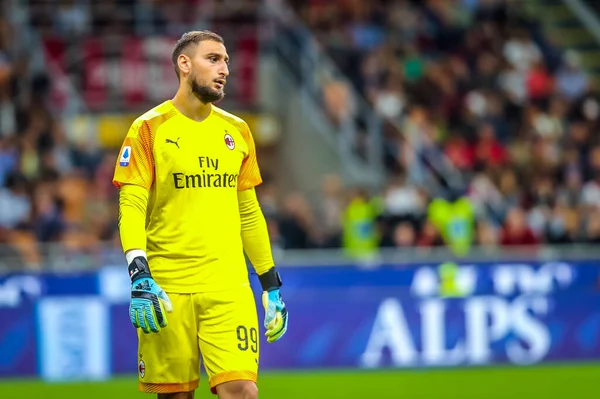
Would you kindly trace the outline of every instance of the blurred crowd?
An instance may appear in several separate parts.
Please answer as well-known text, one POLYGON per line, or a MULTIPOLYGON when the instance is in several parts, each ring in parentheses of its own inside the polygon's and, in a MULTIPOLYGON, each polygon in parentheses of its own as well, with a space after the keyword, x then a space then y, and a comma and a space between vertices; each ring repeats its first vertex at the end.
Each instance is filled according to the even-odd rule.
POLYGON ((210 17, 210 22, 213 26, 224 20, 228 23, 234 20, 239 24, 252 23, 256 18, 256 9, 261 0, 105 0, 99 1, 59 0, 51 2, 44 0, 26 0, 21 3, 27 6, 30 24, 39 30, 40 34, 45 36, 57 34, 75 41, 86 34, 103 35, 135 34, 142 35, 169 35, 180 36, 182 29, 196 25, 210 17))
POLYGON ((18 24, 6 2, 0 2, 0 98, 0 267, 41 266, 49 252, 57 250, 68 256, 70 249, 73 253, 91 250, 100 241, 116 241, 117 193, 111 187, 111 178, 114 167, 115 155, 83 140, 69 140, 63 121, 52 105, 51 94, 52 77, 42 57, 40 43, 32 33, 18 24))
MULTIPOLYGON (((69 124, 78 123, 63 118, 65 103, 57 92, 71 94, 65 76, 70 73, 75 86, 84 84, 85 64, 80 58, 89 49, 79 47, 90 39, 101 38, 107 43, 135 37, 178 37, 184 29, 207 25, 204 15, 211 15, 210 27, 228 37, 230 33, 219 29, 220 23, 230 27, 233 22, 240 27, 255 24, 257 1, 172 0, 168 1, 116 0, 96 1, 61 0, 57 2, 34 0, 15 2, 0 0, 0 268, 42 267, 51 261, 55 267, 65 266, 86 267, 85 257, 89 257, 89 264, 97 264, 99 259, 121 253, 118 229, 118 192, 111 184, 117 149, 104 147, 84 134, 69 134, 69 124), (65 70, 57 71, 62 65, 49 65, 46 55, 58 56, 68 64, 65 70)), ((151 105, 137 103, 139 114, 151 105)), ((110 113, 114 104, 103 104, 110 113)), ((85 93, 77 93, 86 100, 85 93)), ((170 54, 165 54, 170 63, 170 54)))
MULTIPOLYGON (((489 246, 600 242, 600 143, 597 132, 600 120, 600 103, 596 87, 581 68, 576 52, 562 51, 547 41, 536 23, 500 0, 365 0, 291 1, 292 5, 358 91, 367 98, 385 121, 385 164, 390 177, 384 190, 375 194, 356 187, 345 187, 339 175, 324 176, 319 200, 311 204, 303 193, 280 193, 275 182, 267 178, 258 190, 275 249, 342 248, 373 250, 382 247, 489 246), (422 177, 423 165, 441 165, 441 179, 447 189, 436 192, 422 177), (458 185, 443 180, 445 171, 463 176, 458 185)), ((52 78, 39 60, 36 47, 0 16, 0 259, 19 259, 18 264, 40 265, 46 251, 59 244, 63 253, 94 253, 98 242, 110 243, 106 248, 120 249, 117 225, 117 192, 110 184, 116 154, 67 138, 62 120, 54 113, 49 93, 52 78)), ((56 13, 34 13, 32 22, 42 31, 64 34, 89 32, 90 27, 118 29, 119 19, 100 17, 115 14, 116 1, 103 2, 97 13, 87 13, 75 2, 65 1, 56 13), (85 16, 95 15, 91 26, 85 16)), ((161 13, 163 31, 168 31, 179 17, 161 13)), ((241 15, 257 2, 248 2, 241 15)))
MULTIPOLYGON (((496 0, 382 0, 366 2, 340 1, 295 1, 294 7, 342 71, 347 73, 355 89, 367 99, 386 122, 384 150, 390 181, 384 192, 372 194, 365 202, 381 199, 373 208, 378 217, 373 219, 379 245, 403 246, 443 244, 454 220, 448 214, 440 220, 432 209, 433 197, 445 201, 447 213, 460 208, 466 216, 460 220, 461 232, 455 234, 480 245, 523 245, 577 243, 596 243, 600 238, 600 142, 598 136, 600 105, 597 88, 582 69, 576 51, 559 49, 548 39, 523 2, 496 0), (444 189, 440 190, 424 178, 423 169, 436 170, 444 189), (458 182, 443 178, 457 173, 463 178, 458 182)), ((353 103, 336 98, 331 104, 353 103)), ((336 91, 338 96, 349 95, 347 91, 336 91)), ((339 115, 339 109, 332 107, 329 112, 339 115)))

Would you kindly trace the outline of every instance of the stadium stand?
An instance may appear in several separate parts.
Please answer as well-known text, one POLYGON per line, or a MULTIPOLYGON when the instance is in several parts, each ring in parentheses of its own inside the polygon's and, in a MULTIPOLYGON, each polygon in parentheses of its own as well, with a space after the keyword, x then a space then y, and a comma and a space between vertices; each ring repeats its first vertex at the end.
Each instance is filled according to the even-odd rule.
MULTIPOLYGON (((443 241, 432 222, 430 202, 437 195, 418 183, 419 158, 434 162, 446 156, 466 179, 453 195, 466 197, 473 207, 473 243, 483 245, 529 245, 548 243, 594 242, 596 238, 597 177, 600 152, 595 134, 598 121, 598 96, 592 81, 582 68, 578 54, 555 46, 545 35, 540 23, 531 17, 523 2, 485 1, 433 1, 377 1, 369 2, 331 1, 294 2, 294 7, 353 84, 385 119, 393 121, 401 130, 386 138, 386 162, 391 182, 381 194, 379 244, 389 246, 440 245, 443 241)), ((337 98, 332 104, 345 103, 337 98)))
MULTIPOLYGON (((549 42, 534 19, 505 1, 434 1, 384 0, 367 2, 314 0, 289 2, 352 83, 384 119, 402 127, 400 132, 389 130, 383 146, 389 182, 380 193, 367 193, 359 188, 345 187, 338 175, 324 176, 320 202, 312 205, 303 194, 278 192, 277 183, 267 179, 259 191, 275 247, 284 249, 337 248, 361 241, 368 248, 429 247, 449 244, 443 220, 431 206, 436 195, 418 179, 420 165, 445 156, 464 178, 464 184, 442 200, 466 199, 472 232, 469 245, 535 245, 545 243, 594 243, 600 241, 600 144, 597 139, 600 108, 597 89, 582 68, 577 53, 562 50, 549 42)), ((175 78, 170 67, 157 61, 141 81, 135 68, 117 78, 103 61, 106 57, 121 62, 120 72, 136 66, 136 59, 151 57, 154 49, 165 49, 180 30, 193 26, 212 3, 199 0, 160 1, 145 9, 143 1, 64 2, 51 13, 47 2, 33 2, 27 23, 39 36, 20 37, 17 25, 0 16, 0 249, 0 259, 19 259, 9 264, 38 268, 53 245, 61 245, 63 259, 73 254, 96 256, 101 242, 103 250, 118 249, 116 191, 110 184, 115 152, 102 144, 111 138, 87 137, 84 129, 72 128, 89 122, 77 118, 77 110, 135 113, 169 96, 169 83, 175 78), (142 24, 128 19, 131 15, 144 15, 142 24), (124 96, 110 90, 125 83, 124 96), (111 46, 111 37, 126 38, 111 46), (197 14, 184 12, 191 3, 197 14), (74 104, 84 108, 67 109, 74 104)), ((210 27, 218 31, 229 24, 246 24, 251 34, 226 38, 240 56, 229 99, 238 109, 252 109, 256 93, 253 84, 257 55, 257 1, 248 1, 237 7, 222 7, 210 13, 226 10, 210 27)), ((349 101, 343 88, 330 86, 324 96, 333 116, 349 101)))

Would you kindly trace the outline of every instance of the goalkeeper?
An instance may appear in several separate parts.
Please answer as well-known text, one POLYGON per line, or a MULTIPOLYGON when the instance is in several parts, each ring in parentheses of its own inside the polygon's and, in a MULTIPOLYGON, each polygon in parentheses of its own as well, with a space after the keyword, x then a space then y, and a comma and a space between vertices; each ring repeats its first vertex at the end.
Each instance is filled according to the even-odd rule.
POLYGON ((274 266, 266 224, 253 187, 261 183, 254 142, 246 122, 212 105, 224 96, 229 59, 222 37, 210 31, 195 31, 184 34, 175 45, 172 58, 180 84, 175 96, 149 111, 134 121, 123 143, 115 168, 113 184, 120 188, 119 211, 119 229, 131 279, 130 319, 139 332, 138 357, 139 389, 165 399, 192 399, 199 382, 200 357, 208 374, 211 391, 221 399, 258 398, 257 377, 260 345, 257 311, 249 281, 244 252, 248 255, 262 286, 267 342, 275 342, 285 334, 288 321, 286 309, 280 294, 281 279, 274 266))

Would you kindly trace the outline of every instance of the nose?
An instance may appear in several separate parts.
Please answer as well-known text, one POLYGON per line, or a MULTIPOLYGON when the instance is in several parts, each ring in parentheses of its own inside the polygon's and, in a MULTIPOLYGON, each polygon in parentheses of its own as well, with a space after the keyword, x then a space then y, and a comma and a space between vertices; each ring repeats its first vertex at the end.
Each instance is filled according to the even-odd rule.
POLYGON ((229 74, 229 69, 227 63, 223 63, 222 66, 222 67, 219 73, 224 77, 227 77, 229 74))

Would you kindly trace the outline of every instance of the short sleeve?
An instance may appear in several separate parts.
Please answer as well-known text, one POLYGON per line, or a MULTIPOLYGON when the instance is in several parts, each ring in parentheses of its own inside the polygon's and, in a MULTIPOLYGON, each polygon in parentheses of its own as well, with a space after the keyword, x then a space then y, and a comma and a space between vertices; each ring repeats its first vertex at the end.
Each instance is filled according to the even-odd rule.
POLYGON ((135 121, 130 128, 119 153, 116 164, 113 180, 113 184, 118 188, 125 184, 130 184, 144 187, 149 190, 153 183, 155 170, 153 152, 153 143, 154 139, 150 127, 146 121, 135 121))
POLYGON ((241 168, 238 180, 238 191, 242 191, 256 186, 262 183, 262 179, 258 164, 255 144, 248 125, 244 123, 241 128, 241 133, 248 147, 248 153, 244 159, 241 168))

